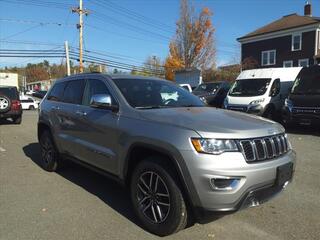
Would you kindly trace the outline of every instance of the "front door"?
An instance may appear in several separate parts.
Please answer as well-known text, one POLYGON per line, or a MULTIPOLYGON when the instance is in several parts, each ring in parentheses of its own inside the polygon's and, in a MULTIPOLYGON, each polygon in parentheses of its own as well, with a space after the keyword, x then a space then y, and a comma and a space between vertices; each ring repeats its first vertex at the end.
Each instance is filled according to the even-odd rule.
MULTIPOLYGON (((78 122, 80 127, 77 128, 76 136, 79 140, 80 144, 81 160, 83 160, 90 164, 109 172, 113 174, 117 174, 117 149, 119 134, 118 125, 119 115, 111 110, 102 109, 90 107, 90 101, 92 96, 96 94, 107 94, 111 95, 104 79, 97 77, 92 79, 87 79, 81 106, 78 113, 79 120, 78 122)), ((112 96, 112 101, 116 104, 114 99, 112 96)))

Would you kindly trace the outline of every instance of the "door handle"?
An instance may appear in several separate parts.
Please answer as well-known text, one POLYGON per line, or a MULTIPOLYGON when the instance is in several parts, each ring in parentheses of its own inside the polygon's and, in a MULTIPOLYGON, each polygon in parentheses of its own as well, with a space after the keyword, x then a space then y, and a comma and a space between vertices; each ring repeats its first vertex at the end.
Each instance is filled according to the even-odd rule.
POLYGON ((86 116, 87 114, 88 113, 78 110, 74 113, 76 113, 76 115, 82 116, 86 116))

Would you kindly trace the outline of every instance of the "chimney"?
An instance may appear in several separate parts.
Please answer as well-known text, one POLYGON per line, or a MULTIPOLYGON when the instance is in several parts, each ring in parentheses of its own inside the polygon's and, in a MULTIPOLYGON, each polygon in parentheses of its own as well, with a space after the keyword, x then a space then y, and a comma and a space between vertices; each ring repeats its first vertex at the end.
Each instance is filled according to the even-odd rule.
POLYGON ((307 16, 312 17, 312 5, 308 2, 310 1, 307 1, 304 7, 304 16, 307 16))

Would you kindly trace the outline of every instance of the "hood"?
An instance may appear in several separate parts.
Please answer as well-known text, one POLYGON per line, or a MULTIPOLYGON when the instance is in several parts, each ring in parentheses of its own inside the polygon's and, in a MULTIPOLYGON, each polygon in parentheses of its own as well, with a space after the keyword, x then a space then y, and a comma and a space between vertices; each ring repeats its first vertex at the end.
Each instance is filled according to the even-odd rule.
POLYGON ((193 130, 205 138, 223 138, 238 139, 259 137, 282 133, 284 132, 283 127, 279 124, 263 118, 250 115, 243 113, 208 107, 196 107, 194 108, 178 108, 156 109, 143 110, 140 114, 141 118, 147 120, 189 129, 193 130))
POLYGON ((320 107, 320 95, 300 95, 290 94, 289 98, 292 102, 294 107, 320 107))

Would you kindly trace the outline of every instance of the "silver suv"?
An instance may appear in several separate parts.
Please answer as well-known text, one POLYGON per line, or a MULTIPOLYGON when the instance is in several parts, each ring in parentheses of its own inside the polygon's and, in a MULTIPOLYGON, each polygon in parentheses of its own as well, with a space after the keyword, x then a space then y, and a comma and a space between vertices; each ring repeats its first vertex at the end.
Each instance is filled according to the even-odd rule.
POLYGON ((292 149, 282 126, 270 120, 231 111, 206 107, 199 98, 170 82, 161 79, 132 76, 112 76, 101 74, 81 74, 57 80, 40 105, 38 128, 38 137, 41 147, 43 168, 48 171, 56 171, 64 160, 72 160, 108 175, 129 187, 134 212, 148 231, 162 236, 171 234, 183 229, 191 218, 198 221, 204 219, 210 213, 235 211, 247 207, 259 205, 283 190, 291 180, 295 166, 295 153, 292 149))

